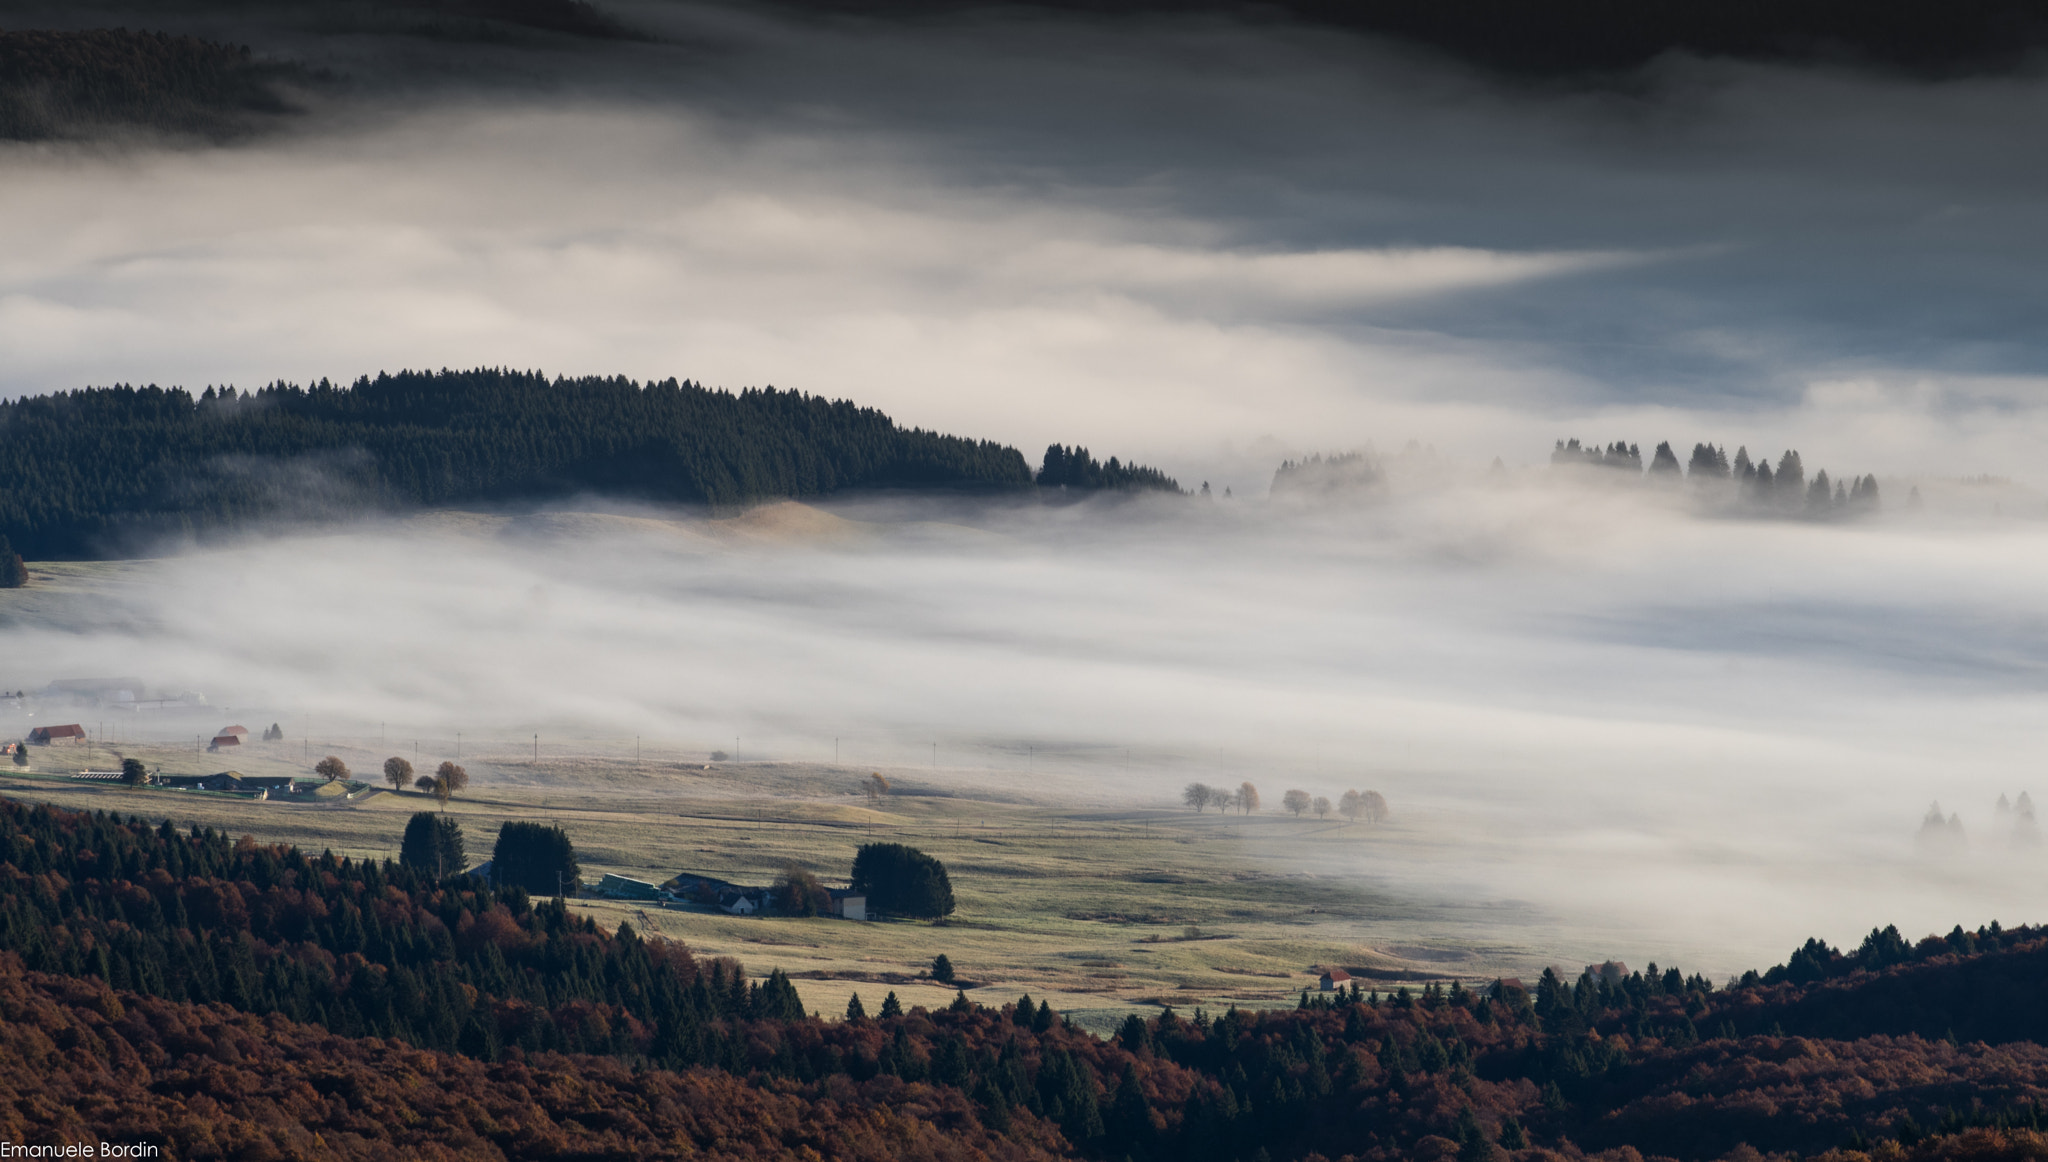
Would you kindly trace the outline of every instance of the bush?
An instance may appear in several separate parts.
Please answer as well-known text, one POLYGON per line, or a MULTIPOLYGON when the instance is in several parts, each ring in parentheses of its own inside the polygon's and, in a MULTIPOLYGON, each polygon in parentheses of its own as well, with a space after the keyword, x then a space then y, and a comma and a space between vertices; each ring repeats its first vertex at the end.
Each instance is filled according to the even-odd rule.
POLYGON ((537 895, 552 896, 574 891, 578 885, 579 868, 572 843, 559 827, 530 822, 515 822, 502 824, 493 852, 493 881, 500 886, 517 886, 537 895))
POLYGON ((946 869, 939 860, 906 845, 890 843, 870 843, 859 848, 852 869, 852 890, 867 897, 870 911, 923 918, 936 918, 952 914, 956 906, 946 869))

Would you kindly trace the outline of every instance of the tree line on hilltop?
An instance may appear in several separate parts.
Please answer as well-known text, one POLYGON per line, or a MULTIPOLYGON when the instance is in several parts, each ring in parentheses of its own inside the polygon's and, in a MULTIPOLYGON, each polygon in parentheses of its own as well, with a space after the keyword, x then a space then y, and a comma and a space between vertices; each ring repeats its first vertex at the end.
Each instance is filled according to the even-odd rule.
POLYGON ((532 500, 588 490, 718 506, 819 495, 854 487, 934 487, 1118 489, 1178 487, 1156 470, 1121 463, 1097 464, 1085 449, 1051 448, 1036 478, 1015 448, 899 426, 878 410, 773 387, 732 392, 672 379, 644 384, 622 377, 548 378, 532 371, 478 370, 381 374, 346 385, 275 383, 254 391, 137 387, 92 388, 0 403, 0 532, 31 557, 91 556, 139 537, 200 534, 267 517, 324 518, 458 502, 532 500))
POLYGON ((1626 472, 1647 480, 1687 480, 1703 488, 1719 485, 1728 494, 1752 510, 1814 517, 1850 515, 1879 509, 1879 486, 1874 474, 1832 481, 1824 468, 1808 480, 1800 454, 1794 449, 1784 452, 1774 470, 1768 457, 1752 460, 1745 446, 1738 448, 1731 460, 1724 447, 1703 443, 1696 444, 1683 468, 1669 442, 1658 443, 1646 470, 1639 446, 1616 441, 1603 448, 1597 444, 1583 445, 1576 438, 1557 441, 1551 456, 1552 465, 1576 465, 1626 472))
MULTIPOLYGON (((1281 807, 1298 818, 1312 811, 1318 818, 1326 818, 1333 810, 1348 821, 1384 822, 1389 816, 1389 807, 1383 795, 1376 791, 1346 790, 1335 803, 1324 796, 1313 796, 1304 790, 1290 789, 1283 793, 1281 807)), ((1200 782, 1190 782, 1182 791, 1182 803, 1200 813, 1212 805, 1222 812, 1235 808, 1243 815, 1260 810, 1262 802, 1257 786, 1246 780, 1236 788, 1216 787, 1200 782)))
POLYGON ((737 964, 570 915, 564 903, 457 873, 431 851, 397 863, 341 859, 194 830, 0 800, 0 1119, 15 1142, 81 1129, 161 1143, 173 1157, 266 1156, 246 1139, 285 1111, 305 1131, 385 1149, 467 1141, 513 1154, 603 1152, 608 1141, 654 1157, 894 1157, 916 1142, 929 1158, 1083 1158, 1105 1162, 1577 1158, 1624 1148, 1691 1161, 1718 1158, 1741 1144, 1844 1161, 2036 1157, 2048 1087, 2047 931, 1991 926, 1913 942, 1882 928, 1851 952, 1808 940, 1782 965, 1722 985, 1675 968, 1543 976, 1534 982, 1304 993, 1290 1010, 1134 1014, 1101 1039, 1039 1002, 980 1004, 964 991, 936 1010, 891 1002, 829 1022, 807 1014, 795 984, 778 971, 752 982, 737 964), (449 1078, 479 1089, 466 1104, 443 1102, 448 1084, 393 1085, 391 1076, 449 1078), (754 1132, 765 1115, 792 1129, 754 1132))

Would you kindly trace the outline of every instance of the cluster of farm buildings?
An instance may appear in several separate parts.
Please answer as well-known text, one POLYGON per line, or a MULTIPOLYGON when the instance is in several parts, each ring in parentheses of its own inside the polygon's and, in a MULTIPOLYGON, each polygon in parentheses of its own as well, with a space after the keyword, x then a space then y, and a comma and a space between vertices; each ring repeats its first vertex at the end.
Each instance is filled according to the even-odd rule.
MULTIPOLYGON (((697 905, 714 907, 728 914, 746 916, 766 914, 775 911, 772 889, 739 885, 712 876, 685 872, 662 885, 609 873, 592 889, 592 894, 612 899, 645 901, 669 905, 697 905)), ((826 888, 828 901, 821 914, 853 920, 867 920, 867 897, 850 889, 826 888)))

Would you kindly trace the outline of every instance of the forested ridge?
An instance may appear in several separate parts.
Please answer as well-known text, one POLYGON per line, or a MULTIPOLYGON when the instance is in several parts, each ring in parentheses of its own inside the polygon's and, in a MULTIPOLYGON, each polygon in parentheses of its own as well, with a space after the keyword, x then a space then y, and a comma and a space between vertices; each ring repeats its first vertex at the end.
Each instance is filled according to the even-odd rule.
POLYGON ((2048 1004, 2037 987, 2048 967, 2048 931, 1994 926, 1911 942, 1885 928, 1848 952, 1810 940, 1782 965, 1722 987, 1672 968, 1567 981, 1548 971, 1534 986, 1306 995, 1295 1009, 1135 1016, 1101 1040, 1034 1002, 975 1003, 829 1021, 806 1015, 795 985, 777 973, 750 985, 734 965, 569 916, 565 908, 459 875, 434 882, 394 863, 344 861, 217 834, 0 801, 0 1134, 16 1142, 82 1135, 163 1143, 173 1157, 380 1156, 386 1149, 510 1156, 779 1158, 1250 1159, 1715 1159, 1737 1146, 1829 1159, 2048 1158, 2048 1004))
MULTIPOLYGON (((1670 52, 1796 62, 1817 60, 1881 66, 1939 77, 2020 67, 2048 38, 2048 14, 2036 0, 1964 0, 1938 5, 1909 0, 1779 0, 1773 3, 1731 3, 1726 0, 1666 0, 1652 5, 1635 0, 1271 0, 1257 5, 1236 0, 1030 0, 1033 7, 1131 16, 1240 14, 1269 19, 1275 14, 1349 30, 1394 37, 1485 68, 1516 76, 1543 78, 1633 71, 1670 52)), ((803 9, 917 12, 956 11, 973 7, 969 0, 780 0, 803 9)))
MULTIPOLYGON (((450 503, 548 498, 586 490, 723 506, 872 486, 1023 488, 1035 480, 1022 454, 1009 446, 899 426, 877 409, 773 387, 732 392, 672 379, 644 384, 622 377, 554 378, 517 370, 379 373, 348 385, 275 383, 250 392, 117 385, 0 402, 0 534, 30 559, 98 555, 150 536, 200 534, 271 516, 318 518, 450 503)), ((1044 474, 1045 483, 1077 488, 1174 487, 1154 470, 1120 465, 1113 475, 1044 474)), ((1077 461, 1057 445, 1047 456, 1057 469, 1077 461)))
POLYGON ((245 128, 252 116, 286 113, 290 107, 276 89, 276 82, 294 73, 290 66, 258 60, 249 48, 186 36, 122 29, 0 31, 0 139, 33 140, 72 136, 121 125, 218 138, 245 128))

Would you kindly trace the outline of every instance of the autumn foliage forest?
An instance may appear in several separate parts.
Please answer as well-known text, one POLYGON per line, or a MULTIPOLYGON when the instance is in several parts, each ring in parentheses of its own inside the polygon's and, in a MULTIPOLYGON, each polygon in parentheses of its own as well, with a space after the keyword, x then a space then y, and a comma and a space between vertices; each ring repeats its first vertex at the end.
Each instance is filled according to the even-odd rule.
POLYGON ((1674 969, 1570 982, 1548 972, 1533 985, 1307 995, 1290 1011, 1160 1012, 1101 1040, 1034 1002, 959 997, 940 1011, 831 1021, 807 1013, 792 982, 576 918, 562 905, 458 875, 435 883, 410 869, 8 801, 0 804, 0 1132, 16 1143, 90 1137, 160 1143, 171 1157, 385 1156, 394 1145, 421 1156, 577 1157, 1146 1159, 1713 1158, 1748 1150, 1836 1158, 2048 1158, 2041 1122, 2048 1097, 2048 931, 1992 927, 1910 942, 1886 928, 1849 951, 1810 940, 1782 965, 1721 987, 1674 969))

